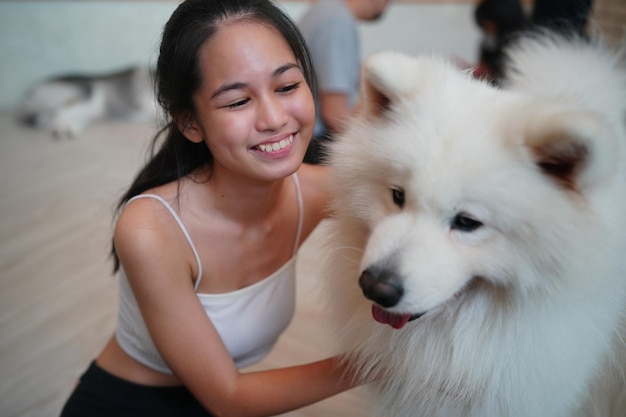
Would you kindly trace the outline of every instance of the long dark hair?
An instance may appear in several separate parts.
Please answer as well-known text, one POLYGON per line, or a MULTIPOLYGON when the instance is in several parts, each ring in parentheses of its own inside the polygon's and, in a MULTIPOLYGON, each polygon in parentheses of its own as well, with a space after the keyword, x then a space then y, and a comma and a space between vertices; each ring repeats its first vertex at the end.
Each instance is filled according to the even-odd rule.
MULTIPOLYGON (((186 0, 177 7, 164 27, 155 74, 155 89, 157 100, 164 113, 164 125, 154 137, 148 150, 148 160, 119 201, 115 211, 118 215, 129 199, 151 188, 181 179, 203 166, 212 167, 213 156, 205 142, 195 143, 185 138, 176 122, 196 116, 192 98, 202 82, 202 73, 198 62, 199 48, 226 23, 238 20, 246 20, 262 23, 274 28, 285 38, 302 70, 306 81, 315 97, 317 88, 313 68, 305 42, 293 21, 280 9, 269 0, 186 0)), ((111 252, 114 262, 114 273, 120 268, 119 259, 113 245, 111 252)))

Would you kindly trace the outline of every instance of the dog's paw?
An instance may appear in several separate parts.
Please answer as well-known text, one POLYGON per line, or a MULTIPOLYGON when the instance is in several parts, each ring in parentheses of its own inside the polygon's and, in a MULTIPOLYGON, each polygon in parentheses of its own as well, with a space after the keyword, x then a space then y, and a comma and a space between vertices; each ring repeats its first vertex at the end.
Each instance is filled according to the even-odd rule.
POLYGON ((71 118, 65 117, 64 113, 59 113, 53 120, 50 128, 52 133, 55 138, 60 139, 73 139, 78 138, 83 131, 85 127, 79 122, 71 118))
POLYGON ((76 123, 70 120, 56 119, 52 124, 51 128, 52 134, 55 138, 60 139, 74 139, 78 138, 83 131, 83 127, 78 123, 76 123))

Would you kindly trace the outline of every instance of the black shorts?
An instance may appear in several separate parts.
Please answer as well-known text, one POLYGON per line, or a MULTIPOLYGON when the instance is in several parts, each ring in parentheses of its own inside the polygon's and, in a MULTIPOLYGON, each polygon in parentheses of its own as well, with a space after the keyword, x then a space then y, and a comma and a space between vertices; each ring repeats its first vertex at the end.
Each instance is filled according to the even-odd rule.
POLYGON ((157 417, 211 417, 211 414, 206 411, 189 390, 182 386, 166 387, 142 385, 130 382, 110 374, 92 362, 90 366, 80 379, 79 383, 65 405, 61 413, 61 417, 140 417, 144 416, 157 417))

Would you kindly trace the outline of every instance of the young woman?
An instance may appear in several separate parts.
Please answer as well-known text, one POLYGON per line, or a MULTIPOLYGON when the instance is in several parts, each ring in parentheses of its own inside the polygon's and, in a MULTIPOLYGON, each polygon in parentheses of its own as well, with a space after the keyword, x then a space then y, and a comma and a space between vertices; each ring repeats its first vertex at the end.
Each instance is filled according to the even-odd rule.
POLYGON ((252 373, 242 373, 238 369, 261 360, 290 322, 294 307, 295 251, 325 215, 326 194, 324 168, 301 164, 314 126, 314 77, 307 50, 294 24, 268 0, 188 0, 180 4, 164 28, 156 74, 159 101, 168 116, 169 124, 163 129, 164 142, 153 142, 153 155, 123 197, 113 239, 113 254, 120 277, 120 298, 117 331, 84 375, 64 408, 62 416, 270 416, 302 407, 350 388, 355 383, 345 376, 337 359, 331 358, 302 366, 252 373))

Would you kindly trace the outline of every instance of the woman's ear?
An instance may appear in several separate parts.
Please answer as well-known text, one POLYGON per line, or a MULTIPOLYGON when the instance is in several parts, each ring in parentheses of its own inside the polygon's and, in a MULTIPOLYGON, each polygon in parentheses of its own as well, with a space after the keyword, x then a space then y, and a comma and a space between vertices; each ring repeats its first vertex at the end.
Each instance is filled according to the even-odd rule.
POLYGON ((195 119, 190 113, 185 113, 174 118, 176 124, 180 132, 190 141, 195 143, 199 143, 204 141, 204 137, 201 130, 198 125, 195 119))

